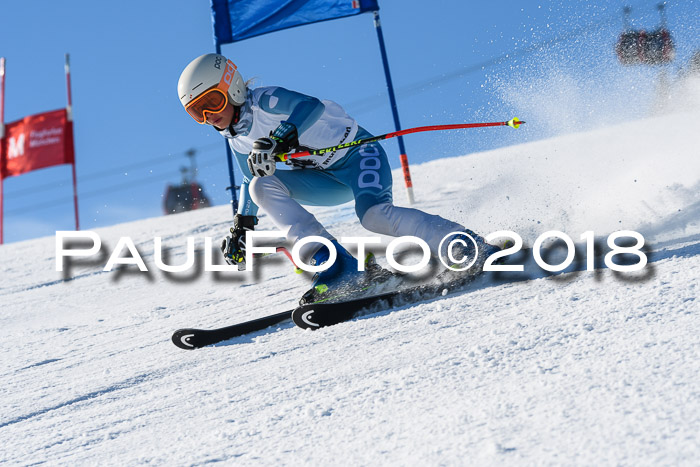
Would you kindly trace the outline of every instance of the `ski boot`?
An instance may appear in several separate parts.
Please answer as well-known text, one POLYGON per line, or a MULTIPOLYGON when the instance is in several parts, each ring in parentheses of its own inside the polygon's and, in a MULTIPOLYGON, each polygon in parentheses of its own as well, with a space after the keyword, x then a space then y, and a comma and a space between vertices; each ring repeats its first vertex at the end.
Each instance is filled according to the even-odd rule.
POLYGON ((396 275, 380 266, 376 261, 375 255, 371 252, 366 254, 365 261, 365 271, 367 275, 368 280, 374 283, 382 283, 396 276, 396 275))
MULTIPOLYGON (((336 260, 331 267, 314 275, 312 286, 300 299, 300 305, 323 301, 327 301, 349 295, 353 292, 364 290, 370 283, 366 272, 358 271, 358 262, 350 253, 335 240, 331 240, 337 251, 336 260)), ((330 250, 324 246, 312 256, 310 264, 315 266, 323 264, 330 258, 330 250)))
POLYGON ((456 271, 461 271, 469 275, 477 275, 482 272, 484 263, 493 254, 501 250, 500 247, 487 243, 484 238, 476 234, 470 230, 466 229, 463 231, 474 239, 473 243, 467 235, 456 235, 450 242, 457 240, 462 240, 452 247, 452 258, 450 258, 448 254, 446 259, 450 268, 456 271), (472 262, 473 259, 474 262, 469 268, 462 270, 462 267, 472 262), (475 250, 474 243, 476 243, 477 249, 475 260, 475 250), (451 259, 457 260, 452 263, 451 259))

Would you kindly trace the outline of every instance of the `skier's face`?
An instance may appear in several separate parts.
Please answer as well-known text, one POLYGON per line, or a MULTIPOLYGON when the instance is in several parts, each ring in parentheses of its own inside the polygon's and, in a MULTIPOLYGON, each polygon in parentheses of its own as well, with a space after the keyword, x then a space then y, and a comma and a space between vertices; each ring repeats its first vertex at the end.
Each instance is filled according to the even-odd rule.
POLYGON ((234 109, 233 105, 229 102, 226 106, 221 112, 215 113, 206 113, 207 118, 205 122, 219 129, 225 129, 230 125, 234 115, 234 109))

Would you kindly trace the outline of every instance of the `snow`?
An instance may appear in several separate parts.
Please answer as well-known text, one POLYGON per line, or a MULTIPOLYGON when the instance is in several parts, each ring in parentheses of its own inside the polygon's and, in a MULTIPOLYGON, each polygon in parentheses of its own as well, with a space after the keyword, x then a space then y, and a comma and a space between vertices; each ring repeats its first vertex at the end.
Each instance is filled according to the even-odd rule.
MULTIPOLYGON (((0 462, 11 464, 140 464, 197 465, 215 462, 250 465, 473 464, 693 465, 700 455, 700 331, 698 291, 700 272, 700 134, 693 124, 696 112, 661 115, 611 127, 411 167, 419 208, 462 222, 480 234, 506 229, 518 232, 529 246, 545 230, 562 230, 579 243, 582 232, 593 231, 600 240, 616 230, 638 230, 645 235, 651 263, 640 273, 616 273, 605 268, 550 276, 534 272, 532 281, 482 285, 471 292, 373 314, 316 332, 302 331, 288 322, 261 332, 188 353, 170 343, 171 332, 182 327, 218 327, 290 309, 308 284, 308 276, 295 275, 284 258, 261 258, 256 274, 205 273, 202 264, 190 274, 165 274, 153 266, 153 237, 161 236, 174 265, 185 262, 186 237, 194 236, 201 251, 204 237, 220 238, 230 225, 231 209, 225 206, 97 229, 104 249, 98 258, 77 259, 66 273, 55 272, 55 237, 0 246, 1 357, 0 462), (144 274, 133 265, 122 271, 101 271, 121 236, 131 236, 150 271, 144 274)), ((351 205, 313 210, 336 235, 365 235, 351 205)), ((404 196, 397 171, 395 197, 400 204, 404 196)), ((273 228, 264 216, 260 228, 273 228)))

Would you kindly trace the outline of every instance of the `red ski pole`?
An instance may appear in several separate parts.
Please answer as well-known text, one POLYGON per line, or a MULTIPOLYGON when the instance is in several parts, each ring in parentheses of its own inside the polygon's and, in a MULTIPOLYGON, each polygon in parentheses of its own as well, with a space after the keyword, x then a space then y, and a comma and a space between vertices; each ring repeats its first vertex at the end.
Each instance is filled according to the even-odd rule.
POLYGON ((325 153, 340 150, 373 142, 414 133, 430 131, 437 131, 483 127, 506 126, 517 128, 525 122, 515 118, 508 121, 481 123, 456 124, 424 126, 406 129, 368 138, 357 140, 331 147, 320 149, 300 152, 279 154, 276 157, 278 161, 285 162, 289 159, 303 157, 311 155, 321 155, 325 153))

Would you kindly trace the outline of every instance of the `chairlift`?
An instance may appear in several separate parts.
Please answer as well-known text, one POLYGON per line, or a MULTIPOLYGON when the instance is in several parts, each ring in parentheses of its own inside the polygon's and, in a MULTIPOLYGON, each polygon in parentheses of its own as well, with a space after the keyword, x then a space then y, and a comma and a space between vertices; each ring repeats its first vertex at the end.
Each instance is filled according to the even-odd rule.
POLYGON ((675 57, 675 46, 671 35, 666 25, 666 20, 664 4, 662 3, 657 6, 661 17, 661 25, 653 31, 637 30, 630 26, 629 16, 632 8, 628 7, 623 8, 624 18, 624 30, 617 41, 616 50, 618 58, 623 65, 663 65, 672 62, 675 57))
POLYGON ((180 184, 167 184, 164 198, 164 211, 166 215, 188 211, 208 207, 212 205, 204 192, 203 187, 195 180, 197 171, 195 160, 196 150, 192 149, 185 153, 190 159, 190 168, 185 167, 181 167, 182 181, 180 184))

